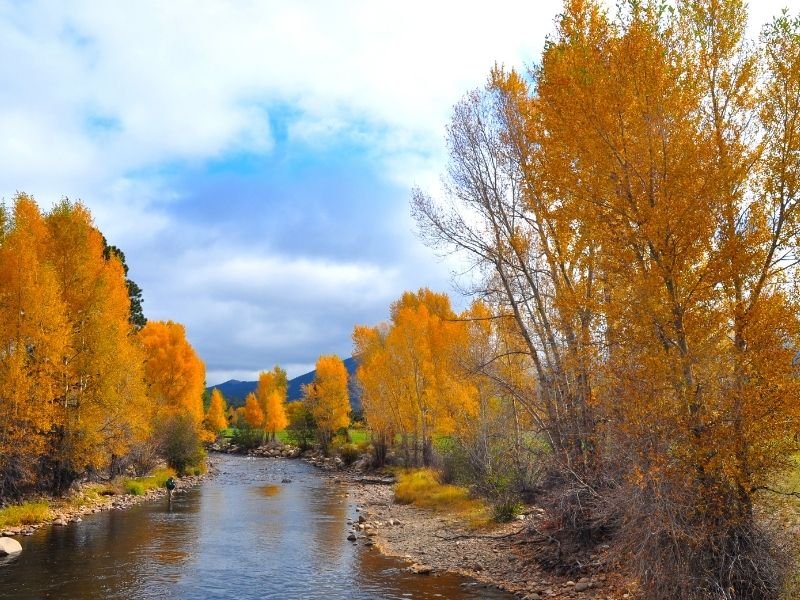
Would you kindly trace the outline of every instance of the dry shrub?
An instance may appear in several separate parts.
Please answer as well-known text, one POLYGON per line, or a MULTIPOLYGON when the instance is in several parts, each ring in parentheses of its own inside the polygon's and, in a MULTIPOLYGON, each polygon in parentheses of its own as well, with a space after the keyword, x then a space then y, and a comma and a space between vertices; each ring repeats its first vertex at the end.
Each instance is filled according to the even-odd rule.
MULTIPOLYGON (((794 566, 796 551, 785 533, 755 519, 749 510, 744 513, 709 511, 708 503, 698 502, 698 492, 682 482, 658 480, 642 485, 629 485, 619 488, 616 501, 624 507, 624 516, 617 539, 621 562, 628 565, 638 577, 644 597, 653 600, 735 600, 773 600, 779 598, 786 586, 794 566)), ((720 505, 730 507, 737 503, 723 501, 720 505)))

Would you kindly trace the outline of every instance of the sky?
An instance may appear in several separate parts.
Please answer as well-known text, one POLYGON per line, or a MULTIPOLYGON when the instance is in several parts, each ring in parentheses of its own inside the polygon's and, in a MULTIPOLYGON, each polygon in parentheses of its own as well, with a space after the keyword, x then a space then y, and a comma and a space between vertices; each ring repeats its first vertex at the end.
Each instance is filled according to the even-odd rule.
MULTIPOLYGON (((107 239, 125 252, 131 276, 143 289, 145 315, 150 319, 171 319, 185 324, 187 336, 205 362, 209 386, 232 378, 254 380, 258 372, 280 363, 292 377, 311 370, 319 354, 351 355, 354 324, 375 324, 387 318, 389 304, 404 291, 427 287, 456 295, 452 282, 453 262, 438 256, 418 240, 408 206, 413 186, 435 191, 448 159, 443 137, 453 107, 468 90, 482 85, 495 62, 523 69, 537 59, 562 4, 557 0, 475 2, 443 0, 393 2, 341 0, 138 1, 134 3, 79 0, 73 2, 0 0, 0 196, 9 202, 18 190, 32 194, 44 210, 63 197, 84 202, 107 239)), ((799 0, 760 0, 751 6, 752 31, 783 7, 799 0)))

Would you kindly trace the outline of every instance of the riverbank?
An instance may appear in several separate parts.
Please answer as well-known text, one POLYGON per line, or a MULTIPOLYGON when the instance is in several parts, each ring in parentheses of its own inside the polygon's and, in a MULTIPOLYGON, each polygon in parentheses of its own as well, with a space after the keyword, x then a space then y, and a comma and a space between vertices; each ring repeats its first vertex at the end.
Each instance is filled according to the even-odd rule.
MULTIPOLYGON (((37 511, 37 521, 10 526, 0 526, 0 537, 15 537, 32 535, 39 529, 50 526, 65 526, 70 523, 81 522, 83 516, 110 510, 123 510, 147 501, 154 501, 167 495, 166 487, 159 486, 144 490, 139 493, 121 493, 114 490, 118 487, 125 489, 122 485, 118 486, 113 482, 105 483, 87 482, 80 485, 77 490, 64 497, 41 497, 34 500, 36 504, 43 503, 47 505, 46 510, 37 511)), ((172 494, 182 494, 194 487, 214 473, 213 465, 209 460, 206 473, 199 475, 188 475, 176 479, 176 488, 172 494)))
POLYGON ((386 555, 400 557, 412 562, 411 570, 422 573, 452 572, 507 591, 529 600, 554 598, 559 599, 614 600, 634 597, 621 576, 603 571, 604 555, 591 555, 591 561, 597 566, 586 570, 584 576, 562 577, 543 571, 533 556, 534 545, 547 542, 536 532, 538 523, 545 519, 544 511, 528 505, 522 518, 506 524, 498 524, 484 530, 472 530, 456 517, 397 503, 394 499, 394 486, 376 480, 350 475, 338 475, 333 481, 347 482, 359 511, 359 521, 353 524, 355 543, 373 545, 386 555))

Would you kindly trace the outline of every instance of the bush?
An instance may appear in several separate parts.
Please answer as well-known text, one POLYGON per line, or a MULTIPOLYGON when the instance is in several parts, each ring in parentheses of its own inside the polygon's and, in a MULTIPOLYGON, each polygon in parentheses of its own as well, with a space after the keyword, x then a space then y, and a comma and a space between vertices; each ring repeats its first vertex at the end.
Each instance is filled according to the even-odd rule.
POLYGON ((509 522, 521 514, 523 506, 520 502, 510 500, 493 505, 493 519, 498 522, 509 522))
POLYGON ((137 496, 145 494, 145 486, 143 482, 132 479, 124 480, 123 487, 126 493, 137 496))
POLYGON ((205 453, 203 449, 200 434, 197 430, 193 421, 188 415, 177 415, 170 418, 163 423, 158 432, 159 447, 168 465, 174 469, 178 475, 183 475, 188 468, 201 465, 205 459, 205 453))
POLYGON ((362 450, 356 444, 350 443, 344 443, 335 448, 341 459, 346 466, 352 465, 362 454, 362 450))
POLYGON ((264 430, 247 427, 243 427, 235 430, 232 437, 231 442, 243 449, 247 450, 255 448, 261 445, 264 439, 264 430))

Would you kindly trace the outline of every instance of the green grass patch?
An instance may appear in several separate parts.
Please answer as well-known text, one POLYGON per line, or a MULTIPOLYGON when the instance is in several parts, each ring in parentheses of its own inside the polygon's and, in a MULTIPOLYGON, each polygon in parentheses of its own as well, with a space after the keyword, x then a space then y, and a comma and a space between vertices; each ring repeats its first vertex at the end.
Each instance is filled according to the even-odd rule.
POLYGON ((368 430, 360 428, 348 428, 348 434, 350 439, 353 444, 358 445, 367 445, 370 441, 370 434, 368 430))
POLYGON ((471 497, 469 491, 463 487, 441 483, 437 472, 431 469, 419 469, 399 472, 395 492, 395 500, 402 504, 412 504, 419 507, 455 515, 465 519, 470 526, 477 527, 487 524, 491 517, 489 509, 483 501, 471 497))
POLYGON ((47 501, 32 501, 21 504, 9 506, 0 510, 0 527, 36 524, 48 520, 51 516, 51 511, 47 501))
MULTIPOLYGON (((155 470, 148 476, 137 478, 124 478, 120 484, 124 493, 135 495, 142 495, 153 489, 164 488, 167 480, 171 477, 176 477, 175 471, 170 468, 161 468, 155 470)), ((186 474, 194 474, 192 470, 198 470, 199 475, 202 471, 201 467, 189 467, 186 474)))

